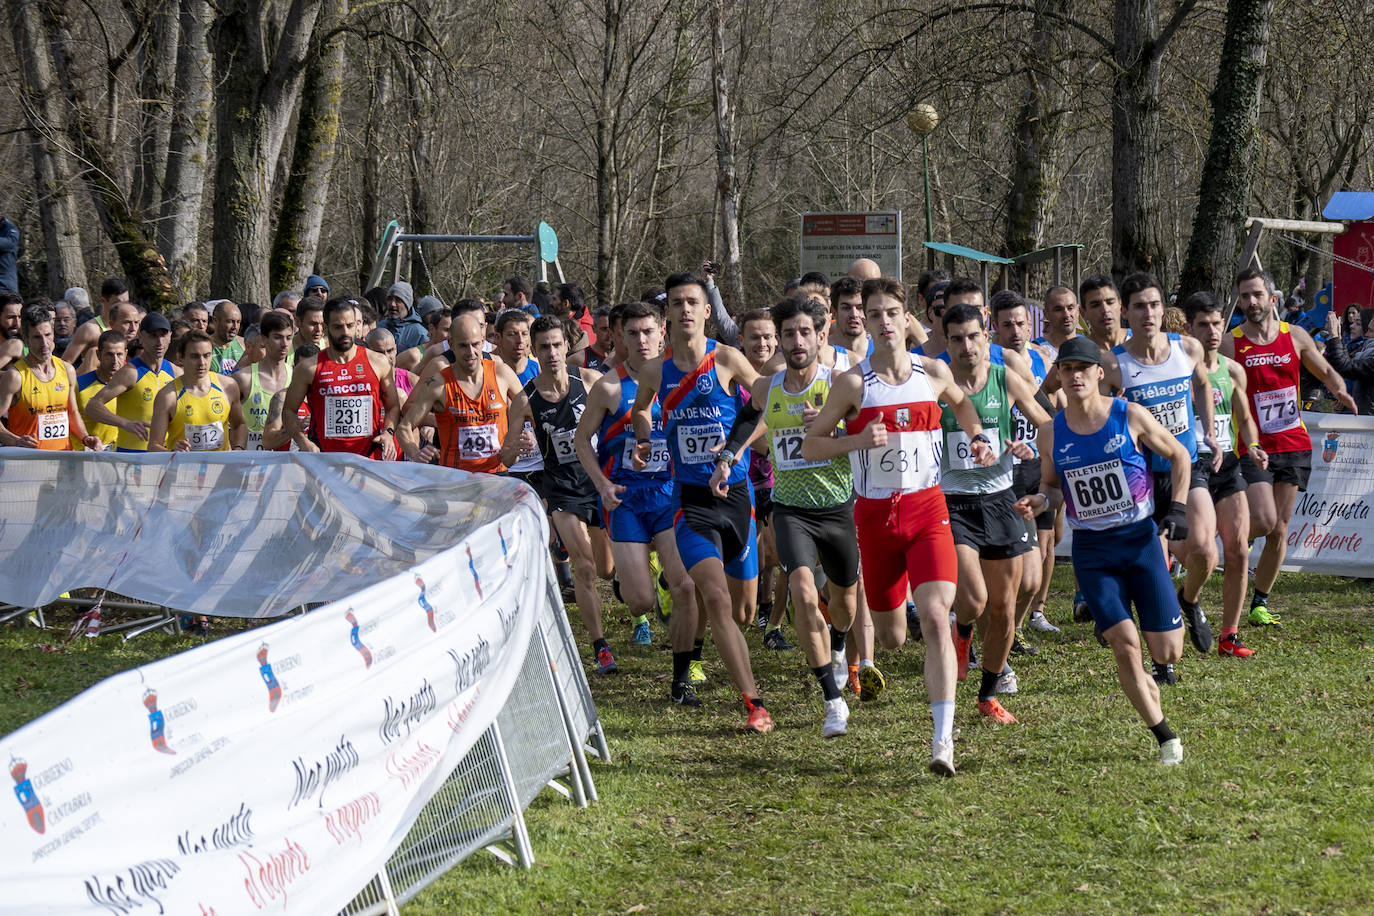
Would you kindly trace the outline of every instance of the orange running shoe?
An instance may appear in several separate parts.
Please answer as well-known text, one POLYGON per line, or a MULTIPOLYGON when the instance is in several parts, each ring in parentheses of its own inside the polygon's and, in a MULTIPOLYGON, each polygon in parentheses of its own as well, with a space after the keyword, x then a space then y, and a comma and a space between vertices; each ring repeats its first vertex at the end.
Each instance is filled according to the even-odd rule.
POLYGON ((1255 655, 1254 650, 1244 646, 1239 639, 1238 634, 1232 633, 1221 638, 1216 645, 1219 656, 1226 657, 1246 658, 1255 655))
POLYGON ((993 699, 977 702, 977 708, 981 714, 991 719, 998 724, 1012 724, 1017 722, 1016 718, 1003 707, 997 699, 993 699))
POLYGON ((848 666, 848 676, 846 686, 849 690, 857 696, 861 696, 861 683, 859 679, 859 667, 856 665, 852 666, 848 666))
POLYGON ((960 683, 966 680, 970 664, 970 658, 969 654, 971 637, 959 637, 957 630, 952 630, 951 635, 955 649, 957 665, 957 679, 960 683))
POLYGON ((774 723, 766 708, 761 703, 752 701, 747 697, 743 697, 748 713, 746 731, 762 734, 770 732, 774 727, 774 723))

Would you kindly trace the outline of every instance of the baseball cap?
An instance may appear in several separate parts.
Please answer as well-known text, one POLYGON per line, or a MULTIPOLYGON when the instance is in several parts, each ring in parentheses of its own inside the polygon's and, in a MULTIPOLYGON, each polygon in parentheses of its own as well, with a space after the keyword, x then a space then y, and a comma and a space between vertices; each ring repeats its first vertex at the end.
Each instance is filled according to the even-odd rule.
POLYGON ((1080 335, 1067 339, 1059 349, 1055 364, 1072 361, 1088 363, 1097 365, 1101 365, 1101 350, 1098 345, 1086 336, 1080 335))
POLYGON ((924 295, 927 307, 932 306, 938 301, 943 301, 945 293, 950 284, 950 281, 940 281, 930 286, 926 291, 924 295))
POLYGON ((142 320, 139 327, 140 332, 157 333, 165 331, 170 332, 171 326, 169 321, 166 316, 159 312, 154 311, 148 313, 142 320))

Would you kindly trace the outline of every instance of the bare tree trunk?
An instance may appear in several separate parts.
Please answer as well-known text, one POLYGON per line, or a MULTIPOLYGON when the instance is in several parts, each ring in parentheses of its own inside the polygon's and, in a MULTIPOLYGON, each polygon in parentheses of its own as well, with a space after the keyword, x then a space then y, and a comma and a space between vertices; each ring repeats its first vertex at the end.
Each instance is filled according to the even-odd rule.
MULTIPOLYGON (((408 104, 414 131, 408 151, 410 221, 406 231, 423 234, 433 232, 433 221, 431 213, 431 176, 435 173, 432 158, 432 121, 429 110, 432 103, 428 80, 421 80, 413 62, 407 62, 408 104)), ((410 264, 410 279, 417 296, 434 293, 433 278, 429 271, 429 261, 434 249, 426 250, 424 244, 416 244, 412 246, 414 256, 410 264)))
POLYGON ((39 213, 45 244, 48 295, 57 299, 70 285, 86 285, 86 271, 80 237, 81 211, 77 204, 75 171, 66 150, 68 142, 66 106, 48 53, 49 35, 39 4, 26 0, 9 0, 9 14, 22 81, 19 95, 29 130, 39 213))
POLYGON ((216 81, 216 136, 215 205, 213 213, 213 262, 210 287, 213 294, 249 301, 269 302, 270 211, 273 198, 275 171, 304 78, 304 67, 322 0, 294 0, 278 24, 272 21, 271 9, 257 0, 234 0, 224 5, 213 29, 216 81))
POLYGON ((728 281, 734 308, 742 308, 745 303, 739 233, 739 214, 740 192, 735 163, 735 152, 733 134, 733 114, 730 108, 728 85, 725 62, 725 38, 723 0, 714 0, 711 8, 713 33, 712 50, 713 97, 717 135, 717 188, 721 211, 720 226, 725 256, 725 277, 728 281))
POLYGON ((173 104, 162 198, 157 229, 158 247, 166 260, 174 284, 189 298, 197 281, 197 256, 211 119, 212 93, 212 63, 208 42, 211 14, 209 0, 180 0, 180 40, 178 44, 175 99, 173 104))
POLYGON ((359 267, 359 288, 364 290, 370 276, 371 262, 380 246, 381 212, 381 192, 380 163, 383 147, 379 139, 377 129, 391 100, 391 65, 389 59, 376 63, 375 75, 372 80, 364 132, 364 148, 362 152, 361 225, 362 252, 365 260, 359 267))
POLYGON ((129 198, 142 216, 151 217, 158 213, 163 190, 160 186, 166 175, 172 120, 170 115, 178 62, 180 34, 180 18, 178 5, 170 3, 158 8, 147 31, 139 61, 142 69, 139 84, 139 98, 132 183, 129 198))
POLYGON ((1013 133, 1013 175, 1007 199, 1007 223, 1002 255, 1012 257, 1038 249, 1044 243, 1050 199, 1051 177, 1061 118, 1067 102, 1064 91, 1064 59, 1057 38, 1064 33, 1061 23, 1068 10, 1068 0, 1036 0, 1029 42, 1030 52, 1025 61, 1026 81, 1013 133))
POLYGON ((1196 290, 1209 289, 1224 301, 1229 290, 1254 175, 1257 148, 1259 109, 1274 0, 1230 0, 1227 7, 1226 30, 1216 84, 1212 94, 1212 132, 1200 182, 1199 198, 1182 277, 1181 297, 1196 290))
POLYGON ((605 0, 602 8, 603 28, 601 79, 597 111, 596 140, 597 267, 596 292, 601 302, 608 301, 616 284, 615 241, 612 231, 612 213, 615 206, 613 148, 615 105, 613 82, 615 73, 618 27, 620 20, 618 0, 605 0))
POLYGON ((1196 5, 1196 0, 1181 0, 1164 29, 1159 27, 1155 0, 1116 0, 1114 60, 1117 68, 1113 89, 1113 169, 1112 238, 1113 271, 1118 277, 1137 271, 1152 271, 1168 287, 1164 273, 1166 266, 1158 212, 1160 204, 1160 62, 1165 49, 1178 27, 1196 5))
MULTIPOLYGON (((314 269, 337 144, 342 94, 343 38, 340 34, 311 54, 302 91, 290 172, 284 189, 271 260, 271 284, 274 291, 301 288, 305 279, 314 269)), ((343 20, 348 10, 348 0, 328 0, 321 13, 319 31, 328 31, 343 20)))

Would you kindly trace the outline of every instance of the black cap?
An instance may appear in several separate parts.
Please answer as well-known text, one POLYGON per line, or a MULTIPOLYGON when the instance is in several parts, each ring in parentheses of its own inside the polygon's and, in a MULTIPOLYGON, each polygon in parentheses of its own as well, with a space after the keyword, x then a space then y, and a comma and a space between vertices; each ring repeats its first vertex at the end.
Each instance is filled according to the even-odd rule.
POLYGON ((148 313, 142 320, 139 327, 139 332, 157 333, 165 331, 170 332, 171 326, 167 317, 163 314, 159 312, 154 311, 148 313))
POLYGON ((1072 361, 1100 365, 1102 357, 1101 350, 1098 345, 1086 336, 1078 335, 1065 341, 1059 349, 1055 364, 1072 361))
POLYGON ((940 281, 931 285, 926 291, 924 296, 927 306, 932 306, 938 301, 943 300, 946 291, 950 285, 950 281, 940 281))

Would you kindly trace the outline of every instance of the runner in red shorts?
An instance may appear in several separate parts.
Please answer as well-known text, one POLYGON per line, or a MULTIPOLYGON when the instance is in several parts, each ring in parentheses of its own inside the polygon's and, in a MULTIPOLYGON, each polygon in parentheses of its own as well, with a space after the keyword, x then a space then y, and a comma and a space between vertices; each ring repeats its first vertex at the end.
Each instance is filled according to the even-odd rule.
POLYGON ((954 775, 952 729, 956 664, 947 618, 955 595, 958 564, 944 497, 940 490, 941 400, 948 404, 971 441, 972 458, 984 467, 995 461, 974 406, 943 363, 906 352, 906 328, 911 319, 905 308, 905 290, 899 281, 887 277, 866 281, 863 290, 866 326, 875 346, 870 357, 838 377, 800 449, 806 461, 822 461, 849 453, 856 492, 855 515, 864 584, 880 644, 888 649, 902 645, 906 636, 906 600, 909 587, 919 612, 926 651, 924 674, 934 725, 930 769, 937 774, 954 775), (844 421, 845 435, 835 434, 844 421))

